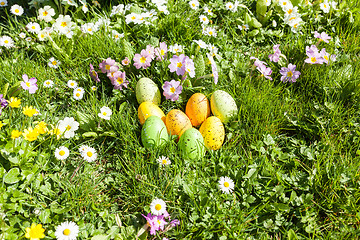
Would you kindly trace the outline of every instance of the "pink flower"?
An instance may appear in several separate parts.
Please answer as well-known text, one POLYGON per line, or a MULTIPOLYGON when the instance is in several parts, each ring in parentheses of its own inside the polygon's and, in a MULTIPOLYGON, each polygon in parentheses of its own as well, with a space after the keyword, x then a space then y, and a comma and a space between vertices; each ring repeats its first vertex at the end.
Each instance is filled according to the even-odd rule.
POLYGON ((38 79, 34 78, 29 79, 27 75, 28 74, 23 74, 22 76, 23 82, 21 82, 21 86, 24 90, 28 90, 30 94, 31 94, 35 93, 38 88, 37 83, 36 84, 37 80, 38 79))
POLYGON ((162 215, 157 216, 155 215, 151 215, 151 213, 150 213, 146 216, 142 214, 142 216, 146 219, 148 227, 149 225, 150 227, 150 233, 151 235, 155 235, 156 233, 156 231, 163 230, 164 230, 164 228, 167 223, 164 219, 164 216, 162 215))
POLYGON ((290 63, 286 69, 286 67, 282 67, 280 71, 281 76, 282 74, 281 81, 284 82, 288 82, 286 81, 292 82, 296 82, 296 79, 298 79, 301 73, 299 71, 295 71, 296 67, 297 66, 290 63))
POLYGON ((262 65, 268 65, 264 62, 259 60, 258 58, 254 57, 253 58, 251 55, 250 60, 254 60, 255 59, 254 65, 257 67, 261 66, 262 65))
POLYGON ((150 67, 152 59, 148 52, 144 49, 139 53, 141 54, 135 54, 134 59, 133 57, 134 65, 137 69, 138 69, 142 68, 141 67, 145 69, 148 67, 150 67))
POLYGON ((146 49, 145 49, 148 53, 152 60, 155 58, 155 52, 154 47, 150 46, 152 45, 147 45, 146 49))
POLYGON ((262 75, 263 76, 268 79, 272 80, 272 78, 270 76, 272 72, 271 68, 266 67, 264 64, 262 65, 261 65, 258 67, 257 68, 258 72, 259 70, 262 75))
POLYGON ((324 58, 323 57, 319 52, 319 51, 315 45, 310 46, 312 47, 306 46, 306 55, 310 58, 305 59, 306 64, 307 63, 314 64, 322 64, 324 62, 324 58))
POLYGON ((181 95, 182 90, 182 86, 181 86, 179 81, 171 80, 170 82, 166 81, 165 82, 163 86, 163 90, 164 90, 163 94, 166 98, 167 99, 171 99, 169 100, 174 101, 178 100, 180 93, 181 95))
POLYGON ((270 61, 274 62, 278 62, 281 54, 281 52, 279 48, 280 44, 275 45, 273 46, 274 54, 270 54, 269 57, 270 61))
POLYGON ((126 79, 126 74, 124 70, 124 72, 118 71, 113 74, 113 79, 112 77, 111 82, 114 86, 114 89, 118 89, 122 90, 122 86, 123 87, 127 88, 127 84, 129 83, 126 79))
POLYGON ((173 55, 174 56, 170 59, 170 63, 171 62, 169 66, 170 72, 176 72, 176 73, 178 76, 186 74, 185 73, 185 60, 186 56, 183 54, 179 55, 181 56, 173 55))
POLYGON ((106 73, 113 72, 117 71, 119 68, 119 67, 115 65, 116 61, 110 58, 108 58, 99 64, 99 68, 101 69, 102 73, 106 73))
POLYGON ((185 71, 190 74, 188 75, 192 78, 196 77, 195 76, 195 68, 193 60, 188 57, 186 57, 185 60, 185 71))
POLYGON ((95 70, 92 64, 90 62, 90 67, 89 74, 91 78, 97 82, 100 82, 100 80, 98 76, 98 74, 95 70))
POLYGON ((316 31, 314 33, 314 37, 319 39, 321 41, 325 41, 323 42, 329 43, 329 41, 327 41, 331 39, 331 38, 326 32, 322 32, 321 34, 316 31))
POLYGON ((165 42, 161 42, 160 45, 160 47, 156 48, 155 49, 155 55, 157 56, 156 60, 161 61, 165 59, 167 54, 168 50, 167 46, 165 42))
POLYGON ((128 57, 125 57, 124 61, 123 59, 121 63, 123 64, 122 65, 126 66, 130 64, 130 59, 129 61, 128 57))

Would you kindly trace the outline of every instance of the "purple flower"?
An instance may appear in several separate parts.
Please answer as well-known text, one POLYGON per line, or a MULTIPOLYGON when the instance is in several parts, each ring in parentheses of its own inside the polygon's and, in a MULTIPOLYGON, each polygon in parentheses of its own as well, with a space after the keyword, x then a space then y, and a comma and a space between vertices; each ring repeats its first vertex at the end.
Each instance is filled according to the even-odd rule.
POLYGON ((90 62, 90 67, 89 74, 91 78, 97 82, 100 82, 100 80, 98 76, 98 74, 95 70, 92 64, 90 62))
POLYGON ((3 94, 0 94, 0 108, 5 108, 8 104, 7 100, 4 98, 3 99, 3 94))
POLYGON ((326 32, 322 32, 321 34, 316 31, 314 33, 314 37, 319 39, 321 41, 325 41, 323 42, 329 43, 329 41, 327 41, 331 39, 331 38, 326 32))
POLYGON ((151 215, 151 213, 150 213, 146 216, 142 214, 142 216, 146 219, 148 227, 149 225, 150 227, 150 233, 151 235, 155 235, 157 230, 164 230, 164 228, 167 223, 164 219, 164 216, 162 215, 157 216, 155 215, 151 215))
POLYGON ((305 59, 306 64, 307 63, 314 64, 322 64, 324 61, 324 59, 315 45, 310 46, 312 47, 306 46, 306 55, 310 58, 305 59))
POLYGON ((195 68, 193 60, 188 57, 186 57, 185 60, 185 71, 188 72, 190 77, 193 78, 195 77, 195 68))
POLYGON ((126 66, 130 64, 130 59, 129 61, 128 57, 125 57, 124 61, 123 59, 121 63, 123 64, 122 65, 126 66))
POLYGON ((164 90, 163 94, 166 98, 167 99, 171 99, 169 100, 174 101, 178 100, 180 93, 181 95, 182 90, 182 86, 181 86, 179 81, 171 80, 170 82, 166 81, 165 82, 163 86, 163 90, 164 90))
POLYGON ((117 71, 119 68, 119 67, 115 65, 116 61, 110 58, 108 58, 99 64, 99 68, 101 69, 102 73, 106 73, 113 72, 117 71))
POLYGON ((24 81, 22 83, 21 81, 21 86, 24 90, 28 90, 30 94, 31 94, 35 93, 38 88, 37 83, 36 84, 37 80, 38 79, 34 78, 29 79, 27 75, 28 74, 23 74, 22 77, 24 81))
POLYGON ((176 73, 178 76, 186 74, 185 73, 185 60, 186 56, 183 54, 179 55, 181 56, 173 55, 173 56, 170 60, 171 64, 168 66, 170 70, 170 72, 176 72, 176 73))
POLYGON ((258 65, 257 69, 262 75, 263 76, 268 79, 272 80, 272 78, 270 76, 272 72, 271 68, 266 67, 264 64, 259 66, 258 65))
POLYGON ((254 57, 253 58, 251 55, 250 60, 254 60, 255 59, 254 65, 257 67, 260 67, 262 65, 268 65, 264 62, 259 60, 258 58, 254 57))
POLYGON ((160 45, 160 47, 156 48, 155 49, 155 55, 157 56, 156 60, 160 61, 165 59, 167 54, 168 50, 167 46, 165 42, 161 42, 160 45))
POLYGON ((172 227, 174 227, 178 225, 180 225, 180 221, 177 219, 175 219, 170 222, 170 223, 172 227))
POLYGON ((150 64, 152 60, 151 55, 144 49, 139 53, 141 54, 135 54, 134 59, 133 57, 134 65, 137 69, 140 69, 141 67, 145 69, 148 67, 150 67, 150 64))
POLYGON ((327 53, 325 48, 323 48, 320 52, 321 57, 322 55, 323 61, 324 62, 327 64, 329 64, 329 53, 327 53))
POLYGON ((270 61, 274 62, 278 62, 281 54, 281 52, 279 48, 280 44, 275 45, 273 46, 274 54, 270 54, 269 57, 270 61))
POLYGON ((292 82, 296 82, 296 79, 298 79, 301 73, 299 71, 295 71, 296 67, 297 66, 290 63, 286 69, 286 67, 282 67, 280 71, 281 76, 282 74, 281 81, 284 82, 288 82, 286 81, 292 82))
POLYGON ((129 83, 126 79, 126 74, 124 70, 124 72, 118 71, 113 74, 113 79, 112 77, 111 82, 114 86, 114 89, 118 89, 122 90, 122 86, 123 87, 127 88, 127 84, 129 83))
POLYGON ((147 45, 146 49, 145 49, 148 53, 152 60, 155 58, 155 52, 154 47, 150 46, 152 45, 147 45))

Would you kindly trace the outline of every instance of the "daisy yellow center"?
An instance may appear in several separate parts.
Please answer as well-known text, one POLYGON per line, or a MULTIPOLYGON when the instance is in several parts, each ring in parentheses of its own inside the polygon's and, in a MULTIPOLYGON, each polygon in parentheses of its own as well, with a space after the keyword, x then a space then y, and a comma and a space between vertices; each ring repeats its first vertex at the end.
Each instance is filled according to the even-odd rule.
POLYGON ((134 16, 132 16, 131 19, 134 20, 137 18, 134 16))
POLYGON ((324 59, 329 60, 328 56, 324 56, 324 59))
POLYGON ((19 9, 15 9, 15 12, 18 13, 19 13, 19 9))
POLYGON ((242 29, 246 29, 246 26, 245 25, 241 26, 244 28, 242 29))
POLYGON ((224 187, 228 188, 229 187, 229 183, 228 182, 224 182, 224 187))
POLYGON ((325 7, 323 8, 327 8, 327 5, 326 4, 322 5, 325 7))
POLYGON ((32 85, 28 82, 26 82, 26 86, 29 87, 32 85))
POLYGON ((120 37, 117 35, 114 36, 116 39, 120 37))
MULTIPOLYGON (((43 34, 42 33, 40 37, 43 38, 46 36, 43 34)), ((55 63, 54 65, 56 65, 55 63)))
POLYGON ((178 49, 175 48, 174 51, 177 52, 178 52, 178 49))
POLYGON ((315 57, 312 57, 311 60, 311 62, 315 63, 317 61, 315 57))
POLYGON ((68 129, 68 132, 71 128, 71 126, 69 124, 66 128, 67 131, 68 129))
POLYGON ((292 77, 293 75, 292 71, 290 71, 287 73, 287 77, 292 77))
POLYGON ((46 12, 45 10, 43 13, 43 16, 47 16, 48 14, 47 10, 46 12))
POLYGON ((232 7, 232 5, 229 5, 230 10, 232 7))
POLYGON ((181 68, 182 67, 182 63, 180 62, 178 62, 177 65, 178 68, 181 68))
POLYGON ((87 156, 90 157, 94 156, 93 155, 93 153, 91 152, 87 152, 87 156))
POLYGON ((175 93, 176 89, 173 87, 171 87, 170 90, 171 93, 175 93))
POLYGON ((208 32, 210 33, 208 34, 213 35, 213 32, 211 31, 208 32))
POLYGON ((50 84, 49 80, 48 82, 46 82, 47 85, 51 85, 50 84))
POLYGON ((65 236, 69 236, 71 232, 69 229, 65 229, 63 232, 63 233, 65 236))
POLYGON ((117 82, 120 84, 124 83, 123 82, 123 78, 119 77, 118 79, 117 77, 117 82))
POLYGON ((37 27, 33 26, 30 28, 34 29, 37 27))
POLYGON ((206 18, 203 18, 203 21, 206 21, 206 18))
POLYGON ((166 158, 165 160, 164 158, 162 161, 162 164, 166 164, 167 162, 166 158))
POLYGON ((76 93, 76 96, 79 97, 80 97, 80 93, 76 93))
POLYGON ((93 30, 90 28, 88 28, 88 31, 91 32, 93 30))
POLYGON ((195 7, 196 6, 195 3, 192 3, 192 6, 195 7))
POLYGON ((284 7, 286 4, 287 6, 287 2, 283 2, 284 7))
POLYGON ((61 27, 66 27, 67 25, 67 23, 66 22, 62 22, 61 25, 61 27))
POLYGON ((7 44, 10 42, 8 40, 4 40, 4 43, 7 44))
POLYGON ((1 2, 0 5, 5 5, 5 2, 1 2))
POLYGON ((74 86, 74 83, 72 82, 69 84, 72 86, 74 86))
POLYGON ((289 9, 288 12, 288 14, 291 14, 293 10, 291 9, 289 9))
POLYGON ((52 61, 52 65, 56 65, 58 63, 56 61, 52 61))
POLYGON ((157 211, 161 210, 162 206, 160 204, 156 204, 155 207, 155 208, 157 211))
POLYGON ((110 70, 111 65, 110 67, 110 65, 105 65, 105 69, 108 70, 110 70))
POLYGON ((66 155, 65 154, 65 152, 66 151, 63 150, 59 151, 59 155, 62 156, 66 155))
POLYGON ((145 57, 141 57, 140 60, 141 63, 145 63, 146 62, 146 58, 145 57))
POLYGON ((103 112, 103 115, 106 116, 108 114, 105 112, 103 112))

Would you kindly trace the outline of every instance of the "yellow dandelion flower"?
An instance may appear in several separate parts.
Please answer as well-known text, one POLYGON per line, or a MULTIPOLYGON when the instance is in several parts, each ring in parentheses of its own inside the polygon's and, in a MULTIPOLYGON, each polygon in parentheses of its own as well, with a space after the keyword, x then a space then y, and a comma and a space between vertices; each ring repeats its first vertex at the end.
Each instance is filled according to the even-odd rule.
POLYGON ((11 138, 14 139, 15 139, 21 136, 22 134, 22 132, 17 130, 13 130, 11 133, 11 138))
POLYGON ((35 141, 38 137, 39 135, 39 131, 38 133, 37 129, 32 129, 30 126, 29 129, 25 129, 23 134, 22 132, 22 134, 25 140, 29 141, 32 142, 30 141, 35 141))
POLYGON ((15 97, 15 98, 13 97, 12 96, 8 102, 10 107, 13 108, 19 108, 21 104, 21 99, 19 99, 15 97))
POLYGON ((31 117, 39 112, 34 108, 31 106, 30 107, 26 106, 27 107, 23 107, 23 114, 29 117, 31 117))
POLYGON ((26 232, 25 236, 26 238, 30 238, 30 240, 38 240, 45 237, 44 231, 46 230, 44 229, 43 229, 41 224, 37 224, 37 226, 34 222, 31 226, 31 228, 26 228, 26 232))
POLYGON ((43 121, 42 121, 36 125, 35 128, 39 133, 40 134, 45 134, 48 130, 45 122, 43 121))

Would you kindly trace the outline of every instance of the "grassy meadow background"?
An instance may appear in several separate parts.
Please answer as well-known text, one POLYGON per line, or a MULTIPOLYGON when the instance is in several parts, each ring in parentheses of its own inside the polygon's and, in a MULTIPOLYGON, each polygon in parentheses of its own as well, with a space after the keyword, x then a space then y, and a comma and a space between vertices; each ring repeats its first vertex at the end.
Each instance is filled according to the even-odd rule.
MULTIPOLYGON (((28 152, 23 154, 27 144, 24 139, 11 140, 10 134, 13 129, 20 130, 32 124, 20 109, 3 108, 0 120, 4 124, 0 131, 0 239, 25 239, 25 229, 33 223, 41 223, 45 229, 45 239, 55 239, 55 227, 65 221, 74 221, 80 228, 78 239, 133 239, 147 221, 140 215, 150 213, 149 203, 156 198, 163 199, 171 216, 180 220, 180 225, 154 236, 144 232, 141 239, 269 239, 357 239, 359 235, 360 213, 360 103, 360 74, 359 1, 343 1, 338 3, 339 10, 326 15, 313 2, 315 10, 304 10, 302 33, 293 33, 288 26, 283 24, 275 7, 269 20, 259 29, 252 27, 247 31, 238 29, 237 25, 245 24, 244 15, 247 9, 241 8, 235 13, 226 10, 224 1, 200 1, 200 10, 192 10, 186 0, 168 0, 169 15, 160 14, 154 25, 126 24, 122 16, 111 17, 111 26, 125 37, 116 42, 104 28, 91 35, 78 32, 70 40, 64 36, 54 36, 54 43, 37 41, 35 34, 29 43, 17 37, 29 21, 36 21, 36 7, 30 8, 27 1, 9 1, 7 10, 0 8, 0 35, 14 36, 16 48, 1 48, 0 61, 0 94, 6 92, 5 99, 15 96, 21 99, 21 107, 32 105, 42 114, 31 119, 46 122, 50 126, 67 117, 74 117, 81 125, 74 138, 62 139, 47 135, 29 144, 28 152), (203 78, 191 87, 184 87, 180 100, 173 102, 162 97, 161 109, 166 113, 172 109, 184 110, 188 99, 193 93, 201 92, 210 99, 212 92, 219 89, 228 92, 235 100, 239 110, 237 116, 225 125, 226 137, 222 148, 216 151, 207 151, 204 157, 196 161, 182 160, 175 141, 170 141, 166 146, 151 150, 145 149, 141 142, 141 126, 137 118, 136 83, 142 76, 152 79, 162 91, 162 84, 178 77, 167 68, 168 63, 154 61, 148 69, 136 69, 133 65, 124 68, 129 84, 127 89, 115 90, 106 76, 100 74, 101 82, 97 83, 89 77, 89 63, 97 69, 100 62, 109 57, 120 63, 130 53, 138 53, 148 45, 157 46, 160 41, 168 45, 181 44, 187 56, 207 56, 202 48, 198 53, 194 41, 199 39, 218 47, 221 58, 215 60, 219 70, 219 84, 214 84, 213 78, 203 78), (328 65, 311 65, 303 62, 306 58, 305 47, 317 42, 313 35, 314 31, 325 32, 332 37, 329 44, 323 42, 318 46, 337 56, 336 61, 328 65), (302 73, 295 83, 280 82, 280 64, 269 62, 268 57, 274 44, 280 44, 281 53, 302 73), (218 31, 217 37, 203 36, 199 16, 205 3, 217 15, 211 18, 218 31), (250 55, 268 63, 273 71, 271 81, 262 77, 254 68, 250 55), (35 94, 29 94, 19 86, 23 74, 37 78, 39 88, 35 94), (82 160, 78 148, 85 143, 98 151, 97 161, 90 163, 82 160), (220 176, 228 176, 236 183, 233 194, 224 194, 217 188, 220 176), (67 80, 74 80, 85 89, 84 98, 78 101, 72 97, 72 90, 66 86, 67 80), (68 146, 71 155, 64 161, 55 159, 54 150, 61 146, 68 146), (25 15, 15 18, 9 11, 10 6, 16 3, 24 7, 25 15), (111 107, 113 113, 109 121, 99 119, 98 114, 103 106, 111 107), (155 160, 160 156, 168 156, 172 163, 164 168, 155 160), (50 68, 47 63, 52 56, 62 62, 58 69, 50 68), (54 88, 45 88, 42 83, 48 79, 54 80, 54 88), (96 85, 96 92, 90 89, 96 85)), ((114 5, 136 3, 139 8, 157 9, 151 3, 143 1, 99 1, 102 7, 95 7, 90 1, 88 14, 70 6, 67 12, 78 25, 109 15, 114 5)), ((255 16, 257 1, 241 1, 255 16)), ((205 74, 211 73, 210 65, 206 65, 205 74)), ((45 1, 40 6, 49 5, 52 1, 45 1)))

